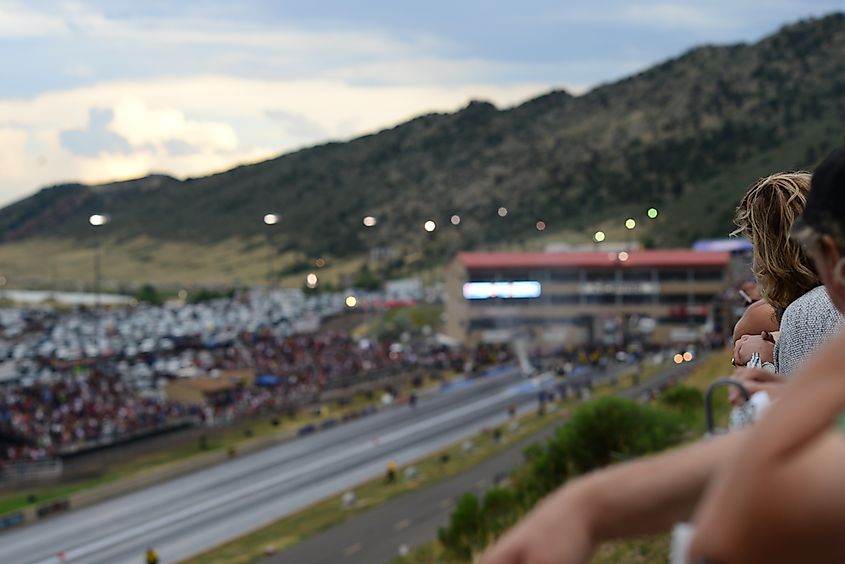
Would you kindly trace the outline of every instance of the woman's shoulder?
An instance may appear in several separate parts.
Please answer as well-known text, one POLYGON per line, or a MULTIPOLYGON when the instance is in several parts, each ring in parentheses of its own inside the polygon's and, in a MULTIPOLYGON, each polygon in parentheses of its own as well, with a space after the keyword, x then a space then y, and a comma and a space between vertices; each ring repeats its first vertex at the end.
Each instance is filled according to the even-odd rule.
POLYGON ((799 297, 787 307, 783 314, 781 322, 782 328, 799 326, 805 331, 811 325, 823 331, 830 326, 836 326, 845 323, 845 317, 834 306, 824 286, 817 286, 799 297))
POLYGON ((810 290, 792 302, 784 311, 784 318, 788 315, 793 314, 798 311, 822 311, 831 310, 836 311, 835 307, 830 299, 826 289, 822 284, 810 290))

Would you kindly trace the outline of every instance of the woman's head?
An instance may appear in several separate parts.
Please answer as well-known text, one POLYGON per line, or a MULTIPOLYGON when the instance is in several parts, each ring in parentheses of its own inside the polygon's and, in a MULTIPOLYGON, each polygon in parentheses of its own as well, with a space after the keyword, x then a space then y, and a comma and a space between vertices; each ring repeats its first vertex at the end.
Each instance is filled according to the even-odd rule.
POLYGON ((830 154, 818 167, 812 177, 812 188, 807 199, 806 210, 793 228, 793 237, 803 244, 814 261, 820 278, 827 288, 832 301, 840 311, 845 312, 845 147, 830 154))
POLYGON ((738 228, 734 233, 742 233, 751 240, 753 247, 753 272, 762 290, 762 296, 776 310, 778 317, 791 302, 821 283, 814 271, 812 261, 805 253, 801 245, 789 239, 790 230, 798 217, 804 211, 811 180, 811 174, 803 172, 779 173, 761 179, 750 188, 740 203, 734 220, 738 228))

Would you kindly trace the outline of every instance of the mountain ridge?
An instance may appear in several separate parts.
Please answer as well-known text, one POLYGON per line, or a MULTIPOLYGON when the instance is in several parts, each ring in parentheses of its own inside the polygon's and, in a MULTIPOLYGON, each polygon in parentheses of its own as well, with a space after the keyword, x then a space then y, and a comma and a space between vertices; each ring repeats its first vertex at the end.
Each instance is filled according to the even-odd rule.
POLYGON ((268 210, 283 214, 273 246, 311 260, 320 255, 341 258, 361 255, 374 248, 385 249, 397 274, 411 267, 403 256, 422 254, 425 263, 438 264, 458 250, 516 244, 537 238, 536 222, 542 220, 549 230, 582 233, 629 216, 641 219, 647 206, 661 207, 661 220, 642 224, 638 236, 653 245, 687 245, 694 237, 726 234, 735 202, 755 176, 790 168, 808 168, 842 141, 845 96, 845 15, 840 13, 790 24, 754 43, 698 46, 623 79, 599 85, 579 97, 557 89, 512 107, 500 109, 486 101, 473 101, 455 113, 427 113, 403 123, 344 142, 328 142, 207 176, 178 180, 163 174, 95 186, 72 184, 49 187, 0 210, 0 242, 7 245, 32 239, 60 239, 86 247, 95 235, 84 221, 90 213, 108 213, 114 218, 105 237, 121 242, 144 238, 209 245, 232 239, 254 242, 267 232, 260 219, 268 210), (367 230, 360 222, 366 214, 379 218, 377 227, 367 230), (423 232, 422 223, 431 218, 440 226, 434 234, 423 232), (459 229, 448 224, 453 212, 462 215, 459 229), (504 219, 496 214, 501 206, 509 211, 504 219))

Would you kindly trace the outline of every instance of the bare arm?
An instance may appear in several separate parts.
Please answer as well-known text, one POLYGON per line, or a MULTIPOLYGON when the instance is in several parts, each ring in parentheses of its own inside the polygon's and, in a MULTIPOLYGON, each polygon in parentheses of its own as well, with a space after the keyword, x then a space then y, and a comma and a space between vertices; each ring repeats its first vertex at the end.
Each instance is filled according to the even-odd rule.
POLYGON ((751 490, 740 492, 724 489, 727 474, 714 481, 719 494, 729 493, 732 500, 728 506, 713 502, 724 500, 708 493, 701 509, 691 553, 694 562, 704 558, 724 564, 740 563, 744 564, 782 562, 845 562, 845 544, 842 537, 842 524, 845 520, 845 483, 842 479, 842 470, 845 465, 845 435, 834 429, 825 433, 780 464, 759 473, 751 490))
POLYGON ((734 343, 744 335, 760 335, 764 330, 769 333, 779 331, 779 324, 775 315, 774 308, 762 299, 750 305, 735 326, 733 337, 734 343))
POLYGON ((762 361, 773 363, 775 344, 773 337, 768 333, 764 333, 759 335, 744 335, 735 342, 733 358, 735 366, 743 366, 748 364, 754 352, 759 354, 762 361))
MULTIPOLYGON (((839 486, 841 470, 845 462, 845 442, 839 434, 829 432, 834 419, 845 407, 845 335, 839 335, 802 368, 795 380, 787 384, 782 398, 761 420, 741 448, 742 456, 722 470, 705 497, 697 516, 697 533, 692 547, 695 557, 705 556, 723 561, 749 561, 748 550, 761 550, 762 542, 785 553, 829 531, 824 528, 833 514, 845 507, 845 488, 839 486)), ((803 545, 805 551, 812 548, 811 543, 803 545)), ((838 517, 835 523, 842 523, 842 517, 838 517)))
POLYGON ((845 332, 838 335, 824 346, 809 360, 803 365, 794 378, 785 384, 781 401, 762 420, 755 428, 753 435, 743 455, 743 468, 750 464, 766 464, 782 458, 828 429, 834 419, 845 407, 845 332))
POLYGON ((733 456, 747 432, 743 431, 701 442, 662 454, 604 469, 575 480, 548 497, 517 526, 500 540, 481 560, 482 564, 549 562, 568 564, 587 562, 598 543, 614 538, 666 531, 677 521, 688 518, 711 477, 722 463, 733 456))

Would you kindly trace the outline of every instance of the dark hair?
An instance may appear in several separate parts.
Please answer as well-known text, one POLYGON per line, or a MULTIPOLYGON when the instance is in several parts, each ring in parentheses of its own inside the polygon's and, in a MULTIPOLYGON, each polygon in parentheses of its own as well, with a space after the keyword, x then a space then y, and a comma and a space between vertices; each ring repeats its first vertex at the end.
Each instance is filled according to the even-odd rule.
POLYGON ((834 151, 817 167, 812 176, 811 189, 808 195, 804 212, 793 228, 793 234, 799 239, 806 241, 817 238, 822 235, 830 235, 841 249, 845 249, 845 146, 834 151))

